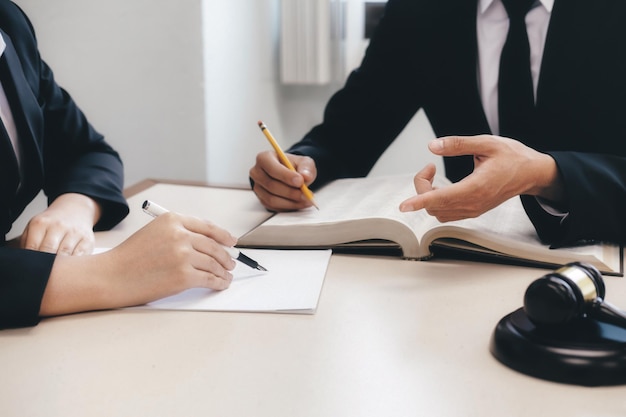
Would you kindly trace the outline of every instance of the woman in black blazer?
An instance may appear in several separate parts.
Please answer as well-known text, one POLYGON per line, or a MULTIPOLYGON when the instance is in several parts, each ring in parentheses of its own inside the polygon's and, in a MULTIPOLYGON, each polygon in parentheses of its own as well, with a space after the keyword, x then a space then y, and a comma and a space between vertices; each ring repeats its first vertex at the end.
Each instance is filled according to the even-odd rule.
POLYGON ((2 108, 0 130, 0 223, 3 239, 15 220, 42 189, 48 197, 50 207, 30 221, 21 239, 0 244, 0 328, 34 325, 44 316, 141 304, 176 293, 191 287, 228 288, 234 263, 220 244, 233 246, 236 240, 227 232, 206 222, 173 214, 161 216, 119 246, 103 254, 84 256, 93 250, 93 230, 111 229, 127 215, 128 208, 123 195, 123 167, 119 156, 92 127, 70 96, 55 82, 52 71, 40 57, 33 28, 24 13, 12 1, 0 0, 0 81, 10 109, 2 108))

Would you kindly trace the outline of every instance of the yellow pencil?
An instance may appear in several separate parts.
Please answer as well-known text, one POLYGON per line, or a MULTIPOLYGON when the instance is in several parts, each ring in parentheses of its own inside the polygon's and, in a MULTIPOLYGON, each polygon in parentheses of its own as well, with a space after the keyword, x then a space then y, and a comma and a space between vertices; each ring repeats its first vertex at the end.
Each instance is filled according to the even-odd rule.
MULTIPOLYGON (((263 122, 258 120, 258 125, 263 133, 270 143, 277 154, 281 162, 289 169, 296 172, 296 170, 278 144, 263 122)), ((306 198, 310 200, 319 211, 319 208, 315 202, 313 193, 312 193, 305 183, 300 188, 306 198)))

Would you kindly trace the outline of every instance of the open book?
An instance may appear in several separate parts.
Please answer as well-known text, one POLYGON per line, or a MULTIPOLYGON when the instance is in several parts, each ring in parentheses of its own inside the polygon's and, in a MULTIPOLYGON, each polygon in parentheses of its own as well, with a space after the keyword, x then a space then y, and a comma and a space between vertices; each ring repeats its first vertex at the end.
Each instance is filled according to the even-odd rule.
MULTIPOLYGON (((478 218, 442 223, 422 210, 416 212, 402 213, 398 208, 402 201, 415 193, 412 175, 372 177, 336 180, 319 190, 315 197, 320 210, 312 208, 296 212, 278 213, 239 239, 238 246, 261 248, 350 248, 361 247, 367 249, 397 247, 404 258, 422 260, 431 258, 438 248, 448 253, 452 252, 476 255, 476 259, 494 256, 496 260, 552 268, 574 261, 588 262, 607 275, 623 275, 621 246, 607 243, 556 249, 551 249, 540 241, 532 224, 526 214, 518 197, 513 198, 478 218)), ((438 187, 449 185, 447 180, 440 177, 435 181, 438 187)))

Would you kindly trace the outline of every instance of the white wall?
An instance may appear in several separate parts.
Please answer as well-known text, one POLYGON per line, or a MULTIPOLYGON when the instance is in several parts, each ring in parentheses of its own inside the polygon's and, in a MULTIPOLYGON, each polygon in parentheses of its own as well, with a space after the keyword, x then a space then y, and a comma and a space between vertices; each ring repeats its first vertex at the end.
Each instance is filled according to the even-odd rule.
MULTIPOLYGON (((58 81, 67 88, 94 124, 120 152, 125 163, 127 186, 147 177, 200 180, 222 185, 246 185, 248 173, 256 154, 269 147, 255 123, 261 118, 268 125, 281 144, 286 147, 297 140, 321 119, 325 102, 340 85, 318 86, 285 86, 278 83, 279 0, 109 0, 105 1, 83 0, 16 0, 33 21, 38 35, 42 54, 54 70, 58 81)), ((374 168, 374 174, 415 171, 431 158, 426 152, 426 140, 433 135, 423 115, 418 116, 374 168)), ((348 0, 349 20, 347 30, 350 52, 346 57, 349 68, 359 62, 365 43, 362 39, 362 8, 364 0, 348 0)))
POLYGON ((166 1, 162 0, 108 0, 104 1, 84 0, 16 0, 32 20, 35 27, 43 57, 53 69, 58 82, 67 89, 85 112, 94 125, 121 154, 125 163, 126 181, 129 185, 147 177, 204 180, 206 171, 204 121, 204 99, 202 61, 202 31, 201 0, 166 1))

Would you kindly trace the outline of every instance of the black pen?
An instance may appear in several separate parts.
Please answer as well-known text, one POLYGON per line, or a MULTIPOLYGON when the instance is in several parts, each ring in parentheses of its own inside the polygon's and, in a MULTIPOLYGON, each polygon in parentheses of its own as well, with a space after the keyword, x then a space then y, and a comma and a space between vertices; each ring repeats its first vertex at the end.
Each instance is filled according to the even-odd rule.
MULTIPOLYGON (((233 247, 229 247, 222 245, 232 258, 254 269, 262 271, 267 271, 267 269, 262 266, 256 261, 250 258, 237 249, 233 247)), ((165 213, 169 211, 168 210, 157 204, 149 200, 145 200, 142 205, 142 208, 144 212, 154 217, 156 217, 165 213)))

